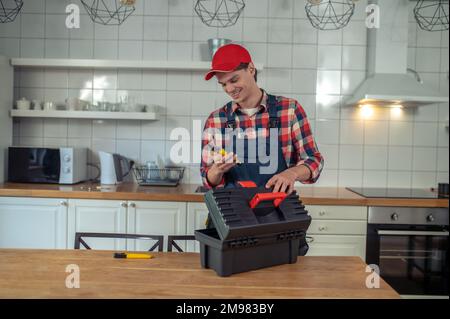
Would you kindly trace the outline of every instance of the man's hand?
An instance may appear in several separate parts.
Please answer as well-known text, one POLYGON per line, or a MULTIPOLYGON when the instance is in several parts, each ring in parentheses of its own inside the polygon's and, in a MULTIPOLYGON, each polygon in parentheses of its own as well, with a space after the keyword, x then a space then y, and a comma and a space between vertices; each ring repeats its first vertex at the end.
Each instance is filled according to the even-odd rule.
POLYGON ((285 192, 289 195, 294 189, 294 184, 296 180, 297 176, 295 172, 288 169, 276 175, 275 175, 267 182, 266 187, 267 188, 274 186, 273 191, 274 192, 285 192))
POLYGON ((208 182, 213 186, 217 185, 222 181, 223 175, 227 172, 232 168, 237 165, 235 158, 235 155, 232 151, 224 156, 219 153, 214 154, 214 164, 209 168, 207 175, 208 182))

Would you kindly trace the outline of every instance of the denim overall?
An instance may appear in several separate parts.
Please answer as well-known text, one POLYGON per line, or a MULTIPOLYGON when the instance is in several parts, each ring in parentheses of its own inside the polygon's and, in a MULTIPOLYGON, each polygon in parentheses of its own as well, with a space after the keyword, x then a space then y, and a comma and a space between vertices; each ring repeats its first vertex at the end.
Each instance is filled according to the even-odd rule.
MULTIPOLYGON (((257 186, 264 187, 271 177, 287 169, 286 162, 283 155, 281 142, 278 138, 277 160, 278 166, 275 172, 271 173, 262 174, 260 168, 264 166, 269 166, 273 159, 273 155, 270 152, 270 128, 280 128, 280 122, 277 115, 277 102, 276 97, 272 95, 268 95, 269 127, 269 133, 267 137, 261 137, 256 133, 256 139, 250 142, 256 142, 256 154, 259 154, 260 145, 265 144, 265 155, 270 157, 270 161, 267 163, 261 163, 258 156, 250 158, 249 155, 249 140, 246 135, 244 139, 244 149, 243 147, 244 154, 236 154, 236 141, 237 139, 236 134, 233 134, 233 151, 242 164, 234 166, 231 170, 225 173, 225 187, 234 187, 238 181, 253 181, 257 186)), ((226 127, 230 129, 236 129, 236 122, 232 113, 232 101, 226 105, 227 119, 226 127)))

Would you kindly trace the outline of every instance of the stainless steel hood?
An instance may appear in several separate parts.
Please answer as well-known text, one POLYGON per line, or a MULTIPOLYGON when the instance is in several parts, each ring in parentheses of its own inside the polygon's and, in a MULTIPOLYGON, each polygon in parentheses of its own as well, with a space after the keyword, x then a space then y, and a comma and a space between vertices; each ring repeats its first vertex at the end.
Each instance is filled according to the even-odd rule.
POLYGON ((355 91, 352 97, 346 101, 346 105, 361 105, 392 106, 401 105, 405 107, 414 107, 429 104, 449 102, 449 97, 444 95, 418 80, 418 77, 408 73, 407 68, 408 46, 408 0, 374 0, 369 3, 377 4, 380 9, 380 28, 367 29, 367 77, 355 91))

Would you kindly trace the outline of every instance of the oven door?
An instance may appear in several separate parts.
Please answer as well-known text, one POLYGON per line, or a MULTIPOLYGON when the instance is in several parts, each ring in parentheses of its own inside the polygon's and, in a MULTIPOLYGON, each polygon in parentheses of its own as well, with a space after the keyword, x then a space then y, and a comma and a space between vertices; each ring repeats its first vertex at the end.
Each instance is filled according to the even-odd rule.
POLYGON ((395 225, 368 225, 367 254, 366 259, 368 264, 375 264, 379 266, 381 277, 395 289, 399 294, 406 295, 448 295, 448 227, 395 225))

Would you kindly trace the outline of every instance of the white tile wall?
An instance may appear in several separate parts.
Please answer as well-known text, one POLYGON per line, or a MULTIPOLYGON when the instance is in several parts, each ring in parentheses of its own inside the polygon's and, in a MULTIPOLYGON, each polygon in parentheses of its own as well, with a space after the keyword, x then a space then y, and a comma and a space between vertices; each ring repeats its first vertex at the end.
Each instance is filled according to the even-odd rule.
MULTIPOLYGON (((318 31, 312 27, 305 14, 303 1, 291 0, 245 0, 246 7, 235 26, 228 28, 211 28, 204 25, 193 11, 195 0, 151 0, 139 2, 136 12, 122 26, 104 26, 92 23, 81 6, 81 28, 69 30, 63 27, 66 16, 65 7, 70 0, 34 0, 26 2, 22 11, 14 23, 0 25, 0 54, 22 57, 170 60, 210 60, 206 40, 212 37, 227 37, 243 44, 250 50, 255 61, 265 64, 265 68, 259 75, 260 86, 272 93, 293 97, 301 103, 306 111, 320 149, 325 157, 325 167, 317 186, 352 186, 429 187, 448 180, 448 157, 449 137, 447 128, 449 108, 448 103, 392 112, 387 109, 375 109, 372 115, 365 118, 358 108, 348 107, 343 103, 364 78, 366 70, 366 30, 364 25, 366 0, 357 2, 354 16, 345 29, 334 31, 318 31)), ((123 96, 133 97, 140 103, 162 105, 160 120, 155 122, 138 121, 57 120, 27 119, 15 120, 13 138, 15 144, 43 146, 89 146, 91 161, 98 162, 97 150, 119 152, 140 162, 161 158, 167 160, 170 149, 176 142, 169 139, 171 130, 176 127, 184 127, 190 130, 194 119, 204 120, 211 112, 229 100, 214 80, 207 82, 203 81, 203 72, 129 71, 46 69, 24 68, 16 71, 14 98, 25 97, 31 99, 52 100, 62 104, 67 97, 78 96, 92 102, 105 101, 116 102, 123 96)), ((409 26, 408 66, 418 71, 426 83, 448 95, 448 31, 431 33, 420 30, 411 14, 409 26)), ((199 183, 198 164, 189 164, 183 181, 199 183)))

